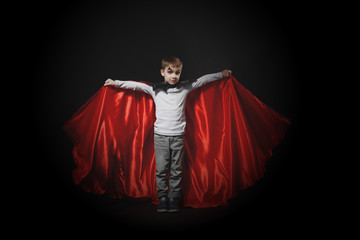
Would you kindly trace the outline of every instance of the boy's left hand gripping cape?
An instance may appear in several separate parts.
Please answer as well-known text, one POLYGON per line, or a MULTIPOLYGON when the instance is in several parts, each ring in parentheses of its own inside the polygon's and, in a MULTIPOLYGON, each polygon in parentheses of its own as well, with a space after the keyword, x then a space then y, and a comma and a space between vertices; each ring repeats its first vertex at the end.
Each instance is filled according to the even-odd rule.
MULTIPOLYGON (((264 175, 266 161, 271 157, 272 150, 283 138, 289 125, 289 120, 264 104, 240 84, 232 77, 212 82, 192 91, 188 96, 186 102, 186 118, 187 122, 185 140, 186 153, 183 165, 183 198, 185 206, 204 207, 227 205, 227 200, 237 195, 239 191, 252 185, 264 175)), ((137 91, 107 87, 102 87, 81 107, 63 127, 74 143, 73 156, 77 167, 73 172, 73 178, 75 183, 87 191, 99 194, 107 194, 115 198, 147 198, 157 202, 157 192, 155 180, 154 125, 155 119, 155 108, 153 100, 150 95, 137 91)))

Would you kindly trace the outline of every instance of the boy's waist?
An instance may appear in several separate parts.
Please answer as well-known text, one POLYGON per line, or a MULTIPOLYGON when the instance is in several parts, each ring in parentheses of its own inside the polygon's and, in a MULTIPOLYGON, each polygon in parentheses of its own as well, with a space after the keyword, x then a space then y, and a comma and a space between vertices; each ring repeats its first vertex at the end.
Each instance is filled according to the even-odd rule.
POLYGON ((185 129, 186 123, 185 121, 178 123, 180 122, 172 122, 174 123, 166 122, 160 122, 156 121, 154 125, 154 133, 159 135, 170 136, 177 136, 184 135, 185 133, 185 129))
POLYGON ((166 137, 180 137, 184 136, 184 134, 178 135, 166 135, 162 134, 154 133, 156 135, 166 137))

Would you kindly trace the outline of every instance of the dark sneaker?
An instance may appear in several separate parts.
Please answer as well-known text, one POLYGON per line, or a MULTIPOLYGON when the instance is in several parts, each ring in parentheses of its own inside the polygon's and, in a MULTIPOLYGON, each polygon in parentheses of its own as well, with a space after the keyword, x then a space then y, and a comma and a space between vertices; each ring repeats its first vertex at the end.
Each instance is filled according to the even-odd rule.
POLYGON ((180 208, 179 207, 179 199, 175 198, 169 198, 169 204, 168 202, 169 206, 168 211, 171 212, 179 212, 180 208))
POLYGON ((157 212, 168 212, 168 201, 167 197, 161 197, 159 200, 158 205, 157 212))

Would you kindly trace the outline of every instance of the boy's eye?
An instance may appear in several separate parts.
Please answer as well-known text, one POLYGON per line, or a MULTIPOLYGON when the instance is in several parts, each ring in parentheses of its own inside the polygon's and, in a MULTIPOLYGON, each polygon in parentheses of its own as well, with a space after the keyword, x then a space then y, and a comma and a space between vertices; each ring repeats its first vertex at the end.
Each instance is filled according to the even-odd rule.
POLYGON ((175 73, 177 74, 175 75, 179 75, 180 73, 180 71, 179 71, 175 73))

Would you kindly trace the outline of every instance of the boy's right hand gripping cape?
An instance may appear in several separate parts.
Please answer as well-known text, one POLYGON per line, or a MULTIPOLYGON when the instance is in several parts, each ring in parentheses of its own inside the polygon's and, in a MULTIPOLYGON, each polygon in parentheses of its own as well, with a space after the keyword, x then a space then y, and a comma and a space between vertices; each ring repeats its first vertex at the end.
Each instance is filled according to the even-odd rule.
MULTIPOLYGON (((186 102, 186 118, 187 122, 185 140, 186 153, 183 165, 183 196, 184 206, 205 207, 227 205, 227 200, 237 195, 239 191, 252 185, 264 175, 266 162, 271 156, 272 150, 283 138, 290 123, 287 118, 279 114, 264 104, 246 89, 232 77, 212 82, 194 90, 188 96, 186 102)), ((157 202, 157 192, 155 180, 154 125, 155 117, 155 108, 153 100, 150 95, 137 91, 107 87, 101 87, 64 125, 64 129, 73 141, 73 156, 77 167, 73 172, 73 178, 75 183, 87 191, 99 194, 107 194, 115 198, 147 198, 157 202)))

